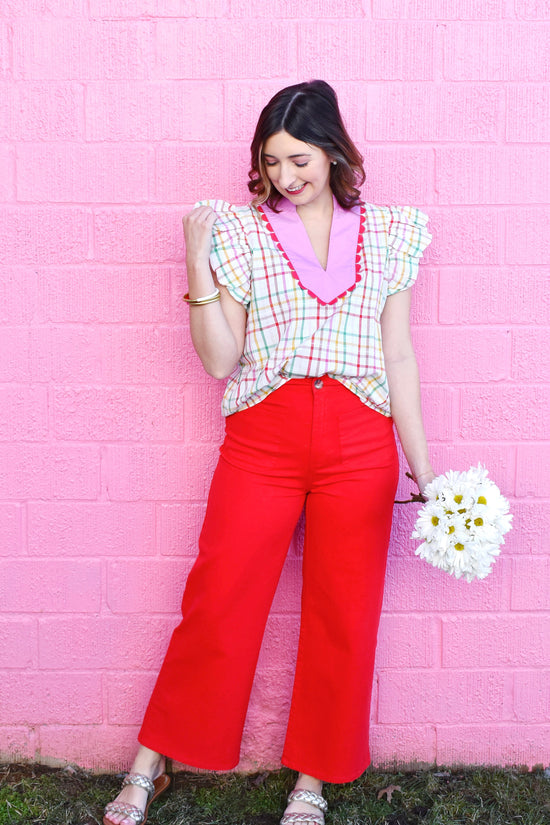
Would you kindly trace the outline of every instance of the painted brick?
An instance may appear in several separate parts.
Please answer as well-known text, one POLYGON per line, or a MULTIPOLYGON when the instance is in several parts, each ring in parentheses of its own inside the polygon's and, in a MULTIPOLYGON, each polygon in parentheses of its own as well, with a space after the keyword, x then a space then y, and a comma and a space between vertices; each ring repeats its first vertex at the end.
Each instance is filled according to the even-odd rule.
POLYGON ((0 619, 0 658, 3 670, 31 668, 36 665, 37 657, 37 629, 36 622, 28 618, 21 618, 10 617, 6 619, 0 619))
POLYGON ((96 772, 107 770, 115 773, 121 770, 129 770, 135 757, 137 726, 116 726, 113 736, 113 730, 103 725, 88 725, 75 723, 74 725, 42 725, 40 731, 40 756, 42 760, 51 763, 64 765, 69 762, 96 772))
MULTIPOLYGON (((550 486, 550 446, 547 442, 542 444, 522 444, 518 446, 516 493, 519 496, 547 497, 550 486)), ((539 414, 544 417, 544 411, 539 409, 539 414)))
MULTIPOLYGON (((512 364, 512 378, 522 382, 526 372, 526 365, 529 364, 529 381, 548 383, 550 376, 550 326, 537 328, 529 328, 514 330, 513 335, 512 364)), ((547 284, 550 288, 550 273, 547 284)), ((547 295, 549 290, 545 290, 547 295)))
POLYGON ((6 208, 0 211, 0 236, 3 240, 2 263, 29 264, 75 263, 84 260, 87 254, 87 216, 83 209, 52 208, 46 207, 20 207, 6 208))
POLYGON ((27 521, 29 553, 35 556, 84 556, 91 559, 100 556, 131 556, 151 555, 155 550, 155 505, 148 503, 120 503, 100 501, 92 502, 48 502, 29 502, 27 521))
POLYGON ((506 140, 513 142, 544 142, 550 140, 550 89, 547 84, 543 85, 521 85, 510 84, 506 90, 506 140))
POLYGON ((7 500, 32 498, 37 499, 96 499, 99 489, 99 448, 77 445, 8 444, 0 446, 0 498, 7 500))
POLYGON ((0 562, 0 587, 3 609, 8 612, 23 613, 93 612, 99 610, 101 591, 101 570, 99 562, 93 561, 56 560, 44 559, 38 565, 36 560, 26 559, 16 561, 4 560, 0 562))
POLYGON ((505 16, 502 0, 463 0, 459 5, 453 0, 413 0, 405 5, 398 0, 373 0, 373 16, 384 18, 411 19, 471 20, 497 20, 505 16))
MULTIPOLYGON (((234 142, 239 141, 249 145, 253 135, 260 112, 271 97, 285 85, 286 81, 281 79, 273 80, 267 79, 260 84, 249 80, 237 81, 230 80, 225 84, 224 95, 224 136, 227 141, 234 142)), ((288 86, 294 81, 289 79, 288 86)), ((261 13, 259 7, 257 14, 261 13)), ((344 111, 342 103, 340 108, 344 111)), ((207 132, 202 135, 206 137, 207 132)))
POLYGON ((481 462, 489 471, 489 476, 499 487, 504 496, 513 496, 515 492, 516 458, 517 447, 499 443, 471 443, 463 444, 458 439, 452 444, 446 445, 437 443, 433 445, 431 452, 434 466, 438 472, 444 472, 450 469, 462 470, 481 462))
POLYGON ((11 76, 12 56, 10 38, 10 29, 8 24, 0 22, 0 80, 7 79, 11 76))
POLYGON ((7 202, 15 200, 15 169, 14 152, 12 146, 0 146, 0 201, 7 202))
POLYGON ((185 200, 190 200, 193 204, 198 200, 211 196, 218 191, 220 178, 225 179, 225 192, 217 195, 236 203, 248 202, 250 198, 246 184, 250 160, 248 147, 230 147, 220 154, 217 145, 205 144, 195 147, 186 147, 179 144, 161 143, 156 152, 155 192, 157 200, 163 203, 181 203, 185 200))
POLYGON ((447 26, 446 31, 444 63, 444 75, 446 80, 471 81, 497 81, 516 80, 521 77, 524 82, 546 81, 550 46, 549 28, 544 24, 512 23, 488 23, 484 26, 468 23, 458 23, 447 26))
POLYGON ((155 678, 154 674, 137 673, 133 675, 132 679, 128 679, 128 674, 109 674, 105 678, 107 702, 107 721, 113 725, 140 725, 154 684, 155 678))
POLYGON ((302 576, 302 561, 289 555, 285 562, 271 608, 272 614, 299 616, 301 608, 302 576))
POLYGON ((436 746, 436 735, 435 726, 410 724, 398 726, 385 724, 381 725, 375 724, 370 727, 369 737, 373 767, 378 769, 387 768, 397 768, 402 769, 407 766, 416 768, 424 766, 427 768, 433 766, 435 762, 436 746))
POLYGON ((144 208, 138 210, 137 209, 96 209, 94 216, 94 229, 95 259, 100 262, 113 263, 117 262, 125 264, 137 262, 149 263, 172 262, 183 260, 183 241, 181 220, 182 214, 181 210, 161 208, 154 209, 144 208))
POLYGON ((368 148, 363 152, 367 181, 363 188, 367 200, 376 203, 409 203, 422 204, 429 201, 433 187, 433 156, 430 150, 422 148, 368 148))
POLYGON ((172 620, 147 616, 137 616, 133 615, 126 617, 56 617, 39 619, 39 660, 41 668, 59 670, 84 668, 90 670, 104 669, 140 671, 159 669, 174 625, 172 620))
POLYGON ((543 386, 522 386, 521 396, 514 394, 513 389, 516 385, 503 385, 497 386, 487 386, 472 388, 466 388, 461 391, 462 403, 460 433, 461 437, 476 440, 506 440, 521 441, 544 439, 548 436, 547 428, 550 412, 550 397, 543 386), (488 409, 498 411, 497 415, 487 416, 488 409))
POLYGON ((47 439, 48 433, 48 405, 47 390, 46 386, 10 385, 0 385, 0 441, 43 441, 47 439))
POLYGON ((469 204, 528 203, 547 203, 550 190, 550 147, 529 146, 511 147, 436 148, 436 188, 439 194, 439 203, 469 204))
POLYGON ((152 160, 152 152, 147 148, 103 143, 99 145, 69 145, 21 144, 17 151, 17 193, 20 200, 31 202, 90 202, 137 203, 147 201, 149 190, 149 170, 152 160))
POLYGON ((205 499, 217 457, 217 449, 183 447, 176 444, 167 445, 133 446, 120 446, 110 445, 106 448, 105 463, 105 479, 110 498, 114 500, 152 500, 205 499))
POLYGON ((379 674, 379 700, 378 723, 403 724, 409 722, 416 725, 424 723, 456 723, 501 721, 505 682, 504 675, 498 672, 480 672, 403 670, 399 671, 386 671, 379 674))
POLYGON ((258 663, 258 671, 275 667, 282 673, 294 673, 299 632, 299 622, 296 617, 271 615, 268 620, 258 663))
POLYGON ((511 366, 511 335, 509 329, 485 328, 480 329, 453 327, 442 327, 438 328, 418 328, 414 330, 413 336, 422 382, 436 381, 444 383, 477 382, 487 383, 510 378, 511 366), (452 369, 441 367, 452 364, 452 369), (434 351, 438 353, 438 358, 433 357, 434 351))
POLYGON ((301 75, 364 80, 433 80, 433 45, 435 28, 434 24, 354 21, 335 22, 323 20, 308 23, 308 38, 299 38, 298 49, 298 68, 301 75), (342 53, 347 55, 346 61, 342 62, 342 53))
POLYGON ((518 18, 531 20, 542 19, 550 19, 550 8, 545 0, 515 0, 515 11, 518 18))
POLYGON ((430 219, 430 229, 434 239, 424 254, 424 262, 433 265, 449 264, 454 265, 468 261, 469 265, 493 265, 499 262, 498 252, 500 236, 499 223, 497 211, 486 208, 476 210, 465 208, 439 211, 434 208, 428 208, 430 219))
POLYGON ((366 89, 367 108, 365 121, 366 139, 373 141, 473 141, 494 141, 498 138, 500 107, 504 91, 492 85, 460 85, 406 84, 398 83, 370 84, 366 89))
POLYGON ((0 726, 0 758, 3 763, 14 761, 33 761, 36 756, 37 750, 37 736, 35 730, 26 726, 0 726))
POLYGON ((11 84, 5 83, 0 85, 0 138, 20 141, 33 140, 39 141, 74 140, 82 139, 84 132, 84 100, 83 87, 76 83, 29 82, 11 84))
POLYGON ((515 671, 514 676, 514 714, 517 721, 528 723, 550 721, 550 671, 515 671))
POLYGON ((28 326, 1 326, 0 331, 0 348, 2 355, 0 362, 0 381, 9 382, 46 381, 49 377, 51 372, 50 355, 50 333, 48 329, 28 326))
POLYGON ((439 271, 422 265, 419 275, 412 292, 411 307, 411 322, 413 326, 423 324, 435 323, 438 317, 439 283, 439 279, 440 275, 439 271))
POLYGON ((50 16, 54 17, 80 17, 85 15, 86 11, 86 0, 3 0, 0 10, 0 17, 33 17, 37 16, 46 17, 50 16))
POLYGON ((198 17, 220 17, 226 14, 228 7, 228 0, 186 0, 184 9, 180 0, 89 0, 90 17, 113 18, 126 18, 175 17, 179 18, 183 16, 191 18, 198 17))
POLYGON ((477 725, 437 726, 437 764, 448 765, 481 764, 502 767, 525 765, 532 768, 536 764, 546 764, 548 760, 548 742, 550 738, 550 725, 477 725))
POLYGON ((155 383, 169 384, 201 380, 204 372, 197 355, 193 351, 187 331, 171 327, 123 327, 102 328, 98 326, 83 325, 74 327, 65 325, 52 328, 52 361, 51 372, 54 379, 62 383, 150 384, 155 383), (127 357, 132 352, 132 358, 127 357))
POLYGON ((406 558, 396 556, 389 558, 384 599, 384 610, 391 614, 399 612, 412 613, 429 613, 503 610, 506 606, 506 594, 503 590, 504 570, 503 560, 497 560, 489 577, 481 581, 477 580, 471 583, 456 579, 448 574, 434 568, 424 561, 413 555, 416 544, 411 540, 410 556, 406 558))
MULTIPOLYGON (((37 317, 40 312, 38 294, 38 280, 35 269, 28 267, 18 267, 14 265, 0 266, 0 325, 5 326, 23 324, 27 324, 37 317)), ((30 327, 18 329, 16 334, 21 342, 21 335, 28 337, 33 334, 30 327)), ((4 351, 3 358, 7 357, 4 351)), ((18 357, 22 356, 21 350, 18 357)))
POLYGON ((422 391, 422 403, 426 434, 429 441, 451 441, 455 430, 455 410, 458 400, 456 390, 442 386, 425 386, 422 391))
POLYGON ((32 672, 5 672, 0 682, 0 722, 12 724, 77 723, 96 723, 101 721, 101 685, 95 674, 71 674, 70 678, 60 678, 60 673, 32 672))
POLYGON ((511 504, 511 510, 514 517, 513 524, 514 552, 526 554, 541 554, 545 552, 548 544, 548 537, 550 533, 550 508, 547 501, 540 501, 528 499, 515 499, 511 504))
POLYGON ((177 441, 183 439, 183 389, 179 387, 99 388, 56 388, 53 395, 54 435, 60 440, 74 440, 177 441))
POLYGON ((191 141, 208 139, 222 133, 223 115, 222 85, 217 82, 137 82, 90 83, 86 87, 86 132, 88 140, 101 141, 158 141, 162 140, 191 141), (195 116, 200 111, 200 117, 195 116))
POLYGON ((215 21, 190 19, 170 22, 160 21, 157 25, 157 38, 156 42, 158 69, 165 78, 193 78, 202 79, 212 77, 236 78, 289 77, 296 69, 296 33, 294 27, 286 22, 249 20, 245 22, 219 19, 215 21), (269 60, 265 60, 265 46, 266 42, 276 42, 278 47, 270 55, 269 60))
POLYGON ((11 556, 22 555, 26 550, 26 544, 23 525, 24 509, 21 505, 13 503, 0 502, 0 556, 11 556))
POLYGON ((176 617, 179 611, 185 582, 192 563, 191 559, 136 560, 126 559, 120 562, 110 562, 107 567, 106 602, 112 613, 166 613, 176 617))
POLYGON ((439 319, 442 323, 465 324, 483 324, 492 325, 501 323, 536 324, 547 324, 550 316, 550 289, 545 288, 545 282, 549 280, 548 274, 533 267, 513 268, 491 267, 493 268, 475 267, 476 268, 441 272, 440 277, 439 319))
POLYGON ((198 551, 198 542, 204 516, 205 508, 204 504, 161 503, 156 505, 156 529, 157 543, 156 548, 157 554, 184 557, 190 557, 194 559, 198 551))
POLYGON ((550 210, 540 207, 522 208, 518 207, 513 210, 509 210, 506 215, 506 260, 510 263, 523 265, 528 264, 546 264, 550 253, 550 210))
POLYGON ((442 618, 442 636, 443 666, 450 668, 463 667, 467 668, 522 667, 542 667, 548 663, 550 654, 550 638, 546 617, 535 615, 501 615, 446 617, 442 618))
POLYGON ((220 444, 223 439, 225 428, 225 420, 221 413, 221 402, 224 388, 222 381, 208 380, 200 384, 196 383, 186 386, 185 425, 185 440, 187 444, 195 443, 199 444, 206 443, 213 443, 220 444))
POLYGON ((89 323, 97 322, 118 323, 136 323, 167 322, 170 317, 170 287, 172 271, 170 267, 132 266, 88 266, 84 268, 57 268, 54 275, 49 269, 38 269, 38 281, 39 305, 42 319, 54 322, 89 323))
POLYGON ((403 615, 392 615, 384 614, 381 618, 378 636, 378 644, 376 660, 376 669, 411 668, 436 667, 439 645, 439 626, 433 618, 425 616, 403 615))
POLYGON ((44 18, 40 20, 17 21, 13 23, 14 74, 17 79, 30 80, 97 80, 148 79, 153 63, 153 26, 148 22, 112 22, 108 23, 44 18))
POLYGON ((340 20, 349 19, 357 20, 368 15, 365 9, 367 5, 359 0, 342 0, 330 7, 322 0, 287 0, 283 3, 278 0, 267 0, 259 6, 252 0, 231 0, 231 16, 235 18, 243 17, 248 18, 262 17, 285 19, 303 18, 307 20, 329 19, 336 18, 340 20))

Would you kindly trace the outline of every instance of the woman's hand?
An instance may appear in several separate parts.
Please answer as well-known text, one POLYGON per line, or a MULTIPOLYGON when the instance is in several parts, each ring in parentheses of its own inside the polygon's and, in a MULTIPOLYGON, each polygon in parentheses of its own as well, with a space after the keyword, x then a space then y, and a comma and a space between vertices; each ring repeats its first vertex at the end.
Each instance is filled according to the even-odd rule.
POLYGON ((418 487, 421 494, 424 495, 424 491, 427 485, 436 477, 434 472, 430 467, 430 470, 427 470, 419 474, 415 477, 415 481, 418 487))
POLYGON ((212 242, 212 229, 217 217, 216 213, 210 206, 199 206, 182 217, 186 249, 186 258, 188 266, 197 266, 205 263, 208 264, 212 242))

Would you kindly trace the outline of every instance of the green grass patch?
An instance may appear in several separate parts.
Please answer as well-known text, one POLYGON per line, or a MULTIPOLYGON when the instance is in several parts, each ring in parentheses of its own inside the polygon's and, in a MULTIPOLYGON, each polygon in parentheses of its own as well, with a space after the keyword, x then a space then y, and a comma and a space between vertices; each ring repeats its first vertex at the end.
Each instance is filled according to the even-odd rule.
MULTIPOLYGON (((324 793, 329 803, 328 825, 550 825, 550 778, 542 771, 532 771, 472 768, 460 770, 439 769, 429 771, 399 772, 368 771, 354 783, 340 785, 326 785, 324 793)), ((287 770, 250 775, 178 773, 174 775, 171 790, 152 805, 147 825, 277 825, 285 805, 286 794, 293 786, 296 775, 287 770)), ((103 806, 118 793, 122 776, 94 775, 70 769, 59 770, 27 765, 0 765, 0 825, 97 825, 101 824, 103 806)))

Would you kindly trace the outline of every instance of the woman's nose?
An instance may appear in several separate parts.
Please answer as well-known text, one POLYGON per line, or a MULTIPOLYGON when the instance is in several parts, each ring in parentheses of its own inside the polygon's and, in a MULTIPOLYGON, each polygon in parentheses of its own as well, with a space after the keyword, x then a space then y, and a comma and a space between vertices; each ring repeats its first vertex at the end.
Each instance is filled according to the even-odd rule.
POLYGON ((279 181, 282 186, 286 188, 295 181, 296 177, 294 169, 290 166, 282 164, 280 171, 279 181))

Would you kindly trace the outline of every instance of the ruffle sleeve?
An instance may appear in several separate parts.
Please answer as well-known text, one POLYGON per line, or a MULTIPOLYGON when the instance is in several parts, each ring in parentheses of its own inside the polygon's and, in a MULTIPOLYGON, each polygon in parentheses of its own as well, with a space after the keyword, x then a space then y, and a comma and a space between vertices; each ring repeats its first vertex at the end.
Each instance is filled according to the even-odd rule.
POLYGON ((409 288, 414 284, 418 274, 419 262, 425 249, 431 241, 432 237, 426 227, 429 217, 414 207, 389 207, 388 252, 386 263, 385 276, 387 283, 387 294, 390 295, 409 288))
POLYGON ((239 208, 221 200, 203 200, 196 203, 195 207, 207 205, 211 207, 218 215, 213 227, 213 234, 210 258, 210 264, 220 285, 226 287, 233 298, 246 307, 250 304, 251 253, 246 234, 239 212, 239 208))

